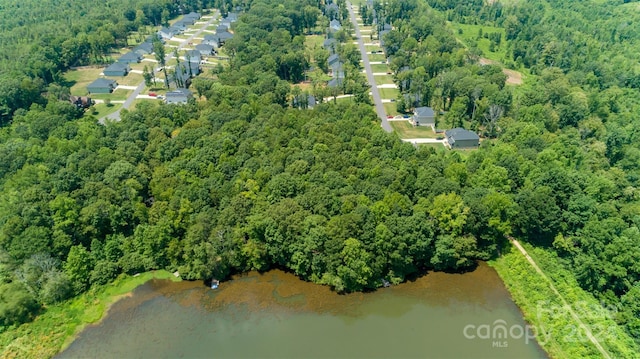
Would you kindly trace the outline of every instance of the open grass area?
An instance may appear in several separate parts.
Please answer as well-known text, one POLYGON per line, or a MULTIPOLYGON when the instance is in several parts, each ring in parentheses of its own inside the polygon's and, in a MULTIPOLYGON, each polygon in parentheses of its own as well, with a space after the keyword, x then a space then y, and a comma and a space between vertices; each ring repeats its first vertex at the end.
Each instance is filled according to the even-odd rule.
POLYGON ((476 47, 480 49, 486 58, 499 62, 503 62, 505 58, 507 46, 507 42, 505 38, 505 30, 502 28, 488 26, 463 24, 451 22, 450 25, 456 37, 466 46, 471 48, 476 47), (490 51, 490 47, 491 41, 483 36, 493 33, 500 33, 502 37, 501 43, 493 48, 494 51, 490 51), (478 38, 479 33, 482 32, 482 36, 478 38))
POLYGON ((373 72, 386 72, 390 71, 387 65, 385 64, 372 64, 371 67, 373 72))
POLYGON ((104 100, 109 99, 113 101, 125 100, 132 91, 130 90, 118 89, 113 92, 109 94, 92 94, 89 96, 93 99, 100 99, 104 100))
POLYGON ((387 115, 394 116, 400 114, 397 110, 397 104, 394 102, 390 102, 392 103, 383 103, 383 106, 387 115))
POLYGON ((383 88, 379 88, 378 90, 382 99, 396 99, 399 95, 399 91, 396 89, 383 88))
POLYGON ((395 132, 399 135, 400 138, 435 138, 443 135, 435 134, 430 127, 422 126, 414 126, 407 121, 390 121, 390 123, 395 132))
POLYGON ((382 47, 381 47, 377 45, 365 45, 365 48, 367 52, 378 51, 382 51, 382 47))
POLYGON ((424 147, 437 149, 435 150, 437 151, 447 151, 448 149, 443 144, 439 143, 423 143, 421 144, 416 144, 420 147, 424 147))
POLYGON ((136 86, 142 82, 144 80, 141 74, 131 73, 130 72, 127 76, 119 77, 104 77, 106 78, 114 80, 120 85, 129 86, 136 86))
POLYGON ((379 85, 384 84, 394 84, 393 77, 392 75, 378 75, 374 76, 374 78, 377 84, 379 85))
POLYGON ((385 55, 381 53, 377 54, 378 53, 371 53, 373 54, 368 54, 368 57, 370 61, 375 61, 373 62, 382 61, 386 61, 386 59, 385 55))
POLYGON ((24 324, 16 328, 0 333, 0 358, 51 358, 69 345, 82 330, 89 324, 95 323, 101 320, 110 306, 119 299, 137 287, 154 278, 177 280, 172 274, 166 271, 155 271, 142 274, 136 277, 122 276, 111 284, 93 288, 89 292, 68 301, 55 305, 49 306, 44 313, 38 316, 33 322, 24 324))
POLYGON ((112 104, 111 106, 107 106, 107 105, 103 103, 99 103, 94 105, 95 112, 91 112, 89 111, 85 112, 85 116, 87 115, 91 115, 97 118, 100 118, 115 112, 121 108, 123 104, 112 104))
POLYGON ((571 307, 585 324, 589 326, 593 334, 612 358, 637 358, 638 349, 626 332, 616 324, 614 318, 615 314, 606 309, 590 294, 581 289, 574 276, 567 271, 555 255, 540 248, 535 249, 522 242, 529 254, 547 276, 561 295, 567 300, 565 304, 551 289, 548 282, 542 278, 520 252, 511 246, 497 259, 490 261, 489 264, 496 269, 515 302, 522 311, 527 322, 535 328, 538 341, 552 358, 601 358, 602 356, 596 348, 587 338, 579 325, 568 312, 566 308, 571 307))

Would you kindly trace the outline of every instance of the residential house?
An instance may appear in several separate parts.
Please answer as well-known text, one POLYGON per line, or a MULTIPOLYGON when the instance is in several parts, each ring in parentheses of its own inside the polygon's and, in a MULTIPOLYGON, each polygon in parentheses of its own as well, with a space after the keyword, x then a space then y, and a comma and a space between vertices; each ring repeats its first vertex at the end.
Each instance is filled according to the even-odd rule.
POLYGON ((90 107, 93 103, 92 99, 90 97, 84 96, 72 96, 74 95, 70 96, 69 101, 79 109, 86 109, 90 107))
POLYGON ((225 32, 229 30, 229 27, 226 25, 221 24, 217 26, 215 31, 216 33, 221 32, 225 32))
POLYGON ((106 76, 126 76, 131 70, 129 63, 123 62, 115 62, 103 70, 103 75, 106 76))
POLYGON ((195 49, 200 52, 201 56, 210 56, 215 54, 215 50, 213 45, 202 43, 195 46, 195 49))
POLYGON ((184 15, 184 18, 189 18, 193 19, 198 20, 201 18, 201 14, 192 11, 188 14, 184 15))
POLYGON ((190 50, 185 52, 185 60, 188 61, 198 63, 202 60, 200 51, 196 50, 190 50))
POLYGON ((305 93, 303 93, 296 96, 294 96, 292 104, 294 108, 309 109, 313 109, 315 106, 317 102, 316 103, 316 98, 312 95, 305 93))
POLYGON ((118 85, 116 81, 104 78, 98 78, 87 86, 88 92, 93 94, 100 93, 111 93, 118 85))
POLYGON ((171 28, 176 29, 177 29, 179 33, 181 33, 187 30, 188 26, 193 24, 189 24, 189 21, 181 20, 179 21, 178 21, 171 26, 171 28))
POLYGON ((231 33, 227 31, 223 32, 216 33, 218 39, 219 45, 220 46, 224 45, 225 42, 230 39, 233 38, 234 35, 231 33))
POLYGON ((166 93, 165 98, 165 103, 170 104, 184 104, 188 103, 189 99, 193 97, 192 92, 185 88, 177 88, 176 90, 172 91, 166 93))
POLYGON ((138 53, 132 51, 125 54, 120 57, 117 61, 117 62, 128 63, 139 63, 143 57, 138 53))
POLYGON ((336 52, 338 43, 336 39, 334 38, 328 38, 323 41, 323 48, 325 48, 331 54, 335 54, 336 52))
POLYGON ((329 67, 333 67, 331 66, 337 63, 340 62, 341 62, 338 54, 333 54, 329 56, 327 60, 327 63, 329 67))
POLYGON ((426 126, 435 127, 435 113, 431 107, 418 107, 414 109, 414 113, 411 119, 412 124, 415 126, 426 126))
POLYGON ((175 66, 173 75, 171 78, 172 81, 178 84, 178 87, 189 87, 191 82, 191 78, 197 76, 200 72, 199 63, 191 62, 182 62, 175 66))
POLYGON ((229 12, 226 17, 223 18, 220 22, 220 24, 227 26, 227 28, 230 28, 232 23, 236 22, 238 19, 238 14, 233 12, 229 12))
POLYGON ((133 52, 135 52, 142 56, 153 53, 153 44, 150 42, 144 42, 136 46, 133 50, 133 52))
POLYGON ((342 86, 344 79, 343 77, 335 77, 328 81, 327 86, 333 88, 342 86))
POLYGON ((215 34, 208 34, 203 37, 202 44, 205 44, 213 46, 214 48, 218 48, 220 46, 220 42, 218 36, 215 34))
POLYGON ((341 30, 342 27, 339 20, 333 19, 335 20, 331 20, 329 26, 329 32, 336 32, 340 30, 341 30))
POLYGON ((471 131, 461 128, 456 128, 445 131, 445 137, 446 145, 452 149, 459 148, 474 148, 479 146, 479 136, 475 132, 471 131))
POLYGON ((338 5, 335 3, 330 3, 325 6, 324 13, 327 18, 331 19, 335 19, 339 17, 340 11, 338 5))
POLYGON ((378 30, 378 37, 380 41, 380 45, 384 50, 384 39, 383 41, 384 36, 392 30, 392 26, 390 24, 386 23, 385 22, 378 30))
POLYGON ((174 29, 172 29, 165 27, 163 27, 158 31, 158 35, 163 39, 170 39, 176 35, 176 33, 174 29))

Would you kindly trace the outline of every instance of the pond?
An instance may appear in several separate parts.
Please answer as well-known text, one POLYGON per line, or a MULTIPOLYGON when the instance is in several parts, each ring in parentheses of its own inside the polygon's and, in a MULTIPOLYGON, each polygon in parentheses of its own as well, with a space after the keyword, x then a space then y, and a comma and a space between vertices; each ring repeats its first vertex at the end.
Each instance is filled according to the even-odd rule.
POLYGON ((547 358, 532 336, 534 331, 527 327, 518 308, 513 302, 496 272, 481 262, 475 271, 463 274, 431 273, 412 281, 373 292, 338 295, 326 287, 302 281, 292 274, 274 270, 262 274, 251 272, 222 283, 218 290, 211 290, 199 282, 175 282, 155 280, 137 288, 131 295, 114 304, 102 323, 86 328, 58 358, 343 358, 547 358))

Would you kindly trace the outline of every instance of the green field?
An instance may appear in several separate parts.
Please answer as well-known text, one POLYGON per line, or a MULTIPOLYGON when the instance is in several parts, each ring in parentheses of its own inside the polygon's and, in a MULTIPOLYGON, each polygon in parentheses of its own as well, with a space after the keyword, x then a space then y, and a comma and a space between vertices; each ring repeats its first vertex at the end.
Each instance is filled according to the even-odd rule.
POLYGON ((114 112, 115 112, 122 107, 122 104, 112 104, 111 106, 107 106, 107 105, 103 103, 101 103, 93 105, 95 112, 91 112, 89 111, 85 112, 85 115, 91 115, 97 118, 101 118, 114 112))
POLYGON ((119 89, 109 94, 91 94, 90 97, 94 99, 100 99, 104 100, 109 99, 112 101, 120 101, 124 100, 131 94, 132 90, 127 90, 119 89))
POLYGON ((372 54, 368 54, 369 61, 375 61, 373 62, 380 61, 386 61, 386 59, 385 55, 381 53, 379 54, 374 53, 372 54))
POLYGON ((391 102, 389 103, 383 103, 383 106, 387 115, 394 116, 400 114, 397 110, 397 105, 395 102, 391 102))

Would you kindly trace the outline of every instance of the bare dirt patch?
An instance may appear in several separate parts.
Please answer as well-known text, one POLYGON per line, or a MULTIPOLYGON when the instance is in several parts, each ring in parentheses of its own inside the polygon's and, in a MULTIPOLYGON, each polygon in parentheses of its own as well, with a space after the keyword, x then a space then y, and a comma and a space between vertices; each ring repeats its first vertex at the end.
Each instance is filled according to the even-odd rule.
MULTIPOLYGON (((503 68, 503 73, 508 76, 506 83, 513 85, 520 85, 523 83, 522 74, 520 72, 513 70, 503 68)), ((477 61, 482 65, 490 65, 488 64, 501 65, 497 62, 486 58, 481 58, 477 61)))

